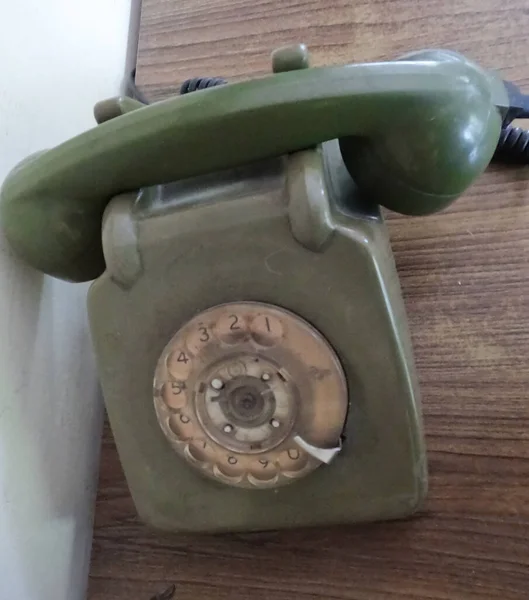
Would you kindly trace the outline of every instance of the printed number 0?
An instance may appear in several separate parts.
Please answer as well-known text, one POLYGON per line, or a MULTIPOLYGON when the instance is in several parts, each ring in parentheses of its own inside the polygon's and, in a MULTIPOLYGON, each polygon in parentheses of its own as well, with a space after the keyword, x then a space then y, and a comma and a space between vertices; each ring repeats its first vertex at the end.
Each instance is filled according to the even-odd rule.
POLYGON ((289 457, 291 460, 295 460, 299 459, 300 455, 299 450, 298 450, 294 448, 290 448, 287 453, 289 457))

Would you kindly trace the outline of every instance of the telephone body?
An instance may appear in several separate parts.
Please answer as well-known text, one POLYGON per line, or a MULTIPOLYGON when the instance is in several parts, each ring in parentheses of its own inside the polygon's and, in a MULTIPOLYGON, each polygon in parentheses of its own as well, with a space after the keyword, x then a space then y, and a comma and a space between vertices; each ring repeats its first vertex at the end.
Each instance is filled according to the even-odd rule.
POLYGON ((441 209, 460 195, 487 166, 495 150, 509 98, 501 79, 457 54, 436 49, 415 53, 393 62, 310 69, 306 47, 299 45, 275 51, 272 77, 202 90, 147 107, 129 98, 110 99, 96 106, 97 128, 25 161, 10 174, 2 189, 0 207, 5 235, 22 258, 45 273, 72 281, 94 280, 87 297, 90 325, 107 412, 128 483, 139 514, 147 523, 168 531, 220 532, 251 531, 401 518, 420 510, 427 490, 427 466, 413 356, 399 282, 380 205, 408 214, 427 214, 441 209))

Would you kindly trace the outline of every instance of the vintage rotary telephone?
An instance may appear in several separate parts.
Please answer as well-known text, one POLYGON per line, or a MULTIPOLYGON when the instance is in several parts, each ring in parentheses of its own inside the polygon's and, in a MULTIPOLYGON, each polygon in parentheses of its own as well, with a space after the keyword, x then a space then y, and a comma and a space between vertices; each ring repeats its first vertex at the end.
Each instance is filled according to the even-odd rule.
POLYGON ((72 281, 96 280, 89 291, 88 305, 92 334, 107 410, 130 489, 139 512, 148 523, 172 531, 246 531, 403 517, 417 511, 426 493, 427 471, 412 354, 398 279, 379 205, 407 214, 426 214, 442 209, 460 195, 489 164, 503 132, 512 147, 512 134, 501 127, 524 112, 515 88, 461 56, 447 51, 422 51, 392 62, 309 69, 304 45, 276 50, 271 77, 206 89, 148 106, 126 97, 97 104, 98 127, 22 163, 8 176, 1 193, 1 222, 12 247, 29 264, 50 275, 72 281))

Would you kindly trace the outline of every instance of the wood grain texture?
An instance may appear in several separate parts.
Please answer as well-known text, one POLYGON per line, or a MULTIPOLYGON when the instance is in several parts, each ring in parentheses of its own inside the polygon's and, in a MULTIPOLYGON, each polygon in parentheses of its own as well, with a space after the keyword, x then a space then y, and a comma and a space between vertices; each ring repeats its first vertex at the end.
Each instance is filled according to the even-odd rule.
MULTIPOLYGON (((529 598, 529 222, 529 169, 491 168, 451 209, 433 217, 409 218, 388 214, 390 233, 407 306, 420 379, 429 454, 430 492, 424 516, 410 521, 358 527, 283 532, 256 540, 234 537, 170 537, 150 532, 137 521, 109 429, 104 440, 89 595, 92 600, 145 600, 174 582, 177 600, 242 599, 263 600, 383 599, 454 600, 494 598, 521 600, 529 598)), ((138 82, 154 100, 174 94, 184 78, 200 75, 221 75, 233 80, 269 73, 271 50, 283 44, 302 41, 309 45, 316 65, 383 59, 425 47, 448 47, 465 53, 529 89, 529 4, 524 0, 233 0, 144 0, 139 49, 138 82)))

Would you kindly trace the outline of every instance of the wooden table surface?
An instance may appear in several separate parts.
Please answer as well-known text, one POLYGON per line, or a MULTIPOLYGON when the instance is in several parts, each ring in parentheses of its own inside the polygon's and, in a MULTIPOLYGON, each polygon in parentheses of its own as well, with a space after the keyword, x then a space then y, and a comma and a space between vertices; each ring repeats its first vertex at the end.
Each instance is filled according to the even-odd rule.
MULTIPOLYGON (((151 532, 137 520, 108 427, 104 437, 89 592, 91 600, 146 600, 175 583, 177 600, 390 599, 529 599, 529 222, 529 169, 494 168, 490 169, 451 209, 433 217, 409 218, 388 214, 390 231, 407 307, 421 386, 429 455, 430 491, 424 516, 410 521, 357 527, 284 532, 258 541, 232 537, 170 537, 151 532)), ((281 45, 301 41, 309 45, 316 65, 392 58, 410 50, 435 46, 460 50, 529 90, 529 3, 521 0, 144 0, 140 37, 137 81, 151 98, 160 99, 176 93, 183 79, 199 75, 221 75, 233 80, 270 72, 269 52, 281 45)))

